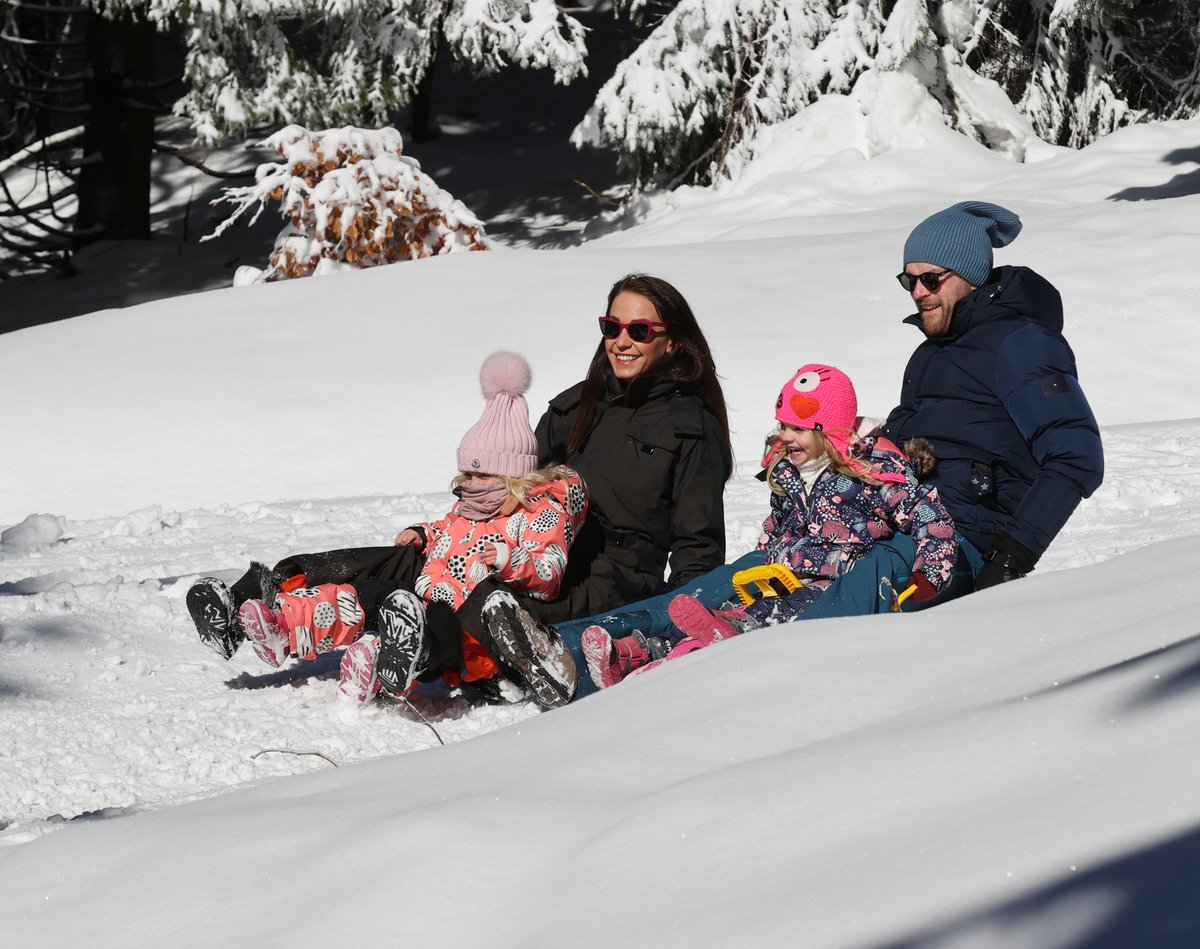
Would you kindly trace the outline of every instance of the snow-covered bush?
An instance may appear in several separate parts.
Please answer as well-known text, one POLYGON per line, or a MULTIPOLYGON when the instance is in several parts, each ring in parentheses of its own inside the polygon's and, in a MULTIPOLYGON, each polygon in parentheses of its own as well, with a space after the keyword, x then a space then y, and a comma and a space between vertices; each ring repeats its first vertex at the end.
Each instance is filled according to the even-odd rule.
POLYGON ((1200 2, 1196 0, 1007 0, 977 14, 974 39, 960 48, 965 63, 1000 82, 1043 139, 1062 146, 1081 147, 1125 124, 1148 119, 1189 117, 1200 107, 1200 2))
POLYGON ((154 142, 155 117, 168 107, 183 118, 196 143, 208 146, 296 123, 315 129, 349 124, 374 128, 397 121, 397 111, 410 107, 415 137, 433 133, 434 66, 447 61, 479 76, 509 67, 548 70, 559 84, 586 74, 584 27, 553 0, 47 0, 0 2, 0 159, 19 152, 31 172, 15 183, 0 170, 0 238, 0 276, 52 267, 71 273, 70 255, 84 243, 103 238, 149 238, 152 150, 195 161, 173 144, 154 142), (182 85, 161 78, 178 73, 177 57, 182 57, 182 85), (64 139, 58 136, 68 121, 80 123, 64 139), (170 36, 170 44, 156 42, 156 32, 170 36))
POLYGON ((235 211, 204 240, 220 235, 251 207, 256 207, 250 222, 256 220, 269 201, 279 202, 281 215, 289 221, 276 240, 270 263, 259 279, 267 280, 303 276, 344 265, 360 268, 466 250, 483 250, 489 247, 482 223, 462 204, 421 171, 418 161, 402 154, 401 134, 391 126, 376 131, 349 127, 314 132, 292 124, 269 137, 261 145, 274 149, 283 161, 260 165, 254 185, 227 189, 215 203, 235 204, 235 211))

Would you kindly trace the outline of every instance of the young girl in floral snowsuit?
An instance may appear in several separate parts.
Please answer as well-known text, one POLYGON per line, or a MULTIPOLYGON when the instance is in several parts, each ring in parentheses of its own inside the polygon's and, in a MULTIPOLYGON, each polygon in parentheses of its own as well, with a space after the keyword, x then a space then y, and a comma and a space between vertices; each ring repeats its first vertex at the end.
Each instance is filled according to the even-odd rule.
MULTIPOLYGON (((533 467, 537 451, 526 421, 524 431, 532 440, 517 453, 497 451, 498 432, 482 430, 496 427, 485 411, 484 419, 465 437, 458 453, 462 472, 452 484, 460 499, 440 521, 412 525, 397 534, 396 545, 416 547, 425 558, 411 593, 397 590, 379 608, 381 639, 367 639, 348 650, 343 665, 359 662, 365 665, 354 677, 344 668, 343 691, 364 702, 381 685, 391 696, 405 693, 419 675, 429 672, 430 646, 421 613, 439 604, 457 612, 481 580, 490 577, 537 600, 550 601, 558 596, 570 548, 586 514, 587 500, 582 478, 571 468, 559 465, 519 474, 491 474, 533 467), (372 683, 371 674, 378 674, 379 683, 372 683)), ((500 671, 490 651, 470 632, 462 630, 462 668, 439 670, 450 684, 490 678, 500 671)))
MULTIPOLYGON (((771 506, 757 548, 766 552, 766 562, 787 565, 804 584, 790 595, 764 598, 747 606, 712 612, 690 595, 675 596, 668 609, 673 628, 664 631, 672 658, 743 631, 793 620, 802 615, 835 579, 846 573, 878 542, 901 532, 913 537, 917 549, 912 574, 917 602, 931 600, 950 585, 958 553, 953 522, 933 488, 920 485, 907 458, 885 438, 867 435, 851 445, 858 404, 850 378, 834 367, 807 364, 783 388, 776 402, 777 432, 770 437, 762 476, 772 489, 771 506)), ((591 676, 599 687, 611 685, 652 659, 642 642, 632 636, 614 640, 596 625, 583 632, 583 649, 591 676)))
POLYGON ((458 499, 442 520, 408 526, 397 535, 394 548, 363 548, 287 558, 270 572, 258 565, 231 590, 214 578, 201 579, 189 592, 188 605, 202 639, 228 659, 245 638, 264 662, 277 667, 290 656, 306 659, 342 646, 340 691, 359 702, 367 701, 381 689, 394 696, 405 694, 418 678, 444 677, 451 683, 488 679, 498 672, 496 646, 482 631, 461 629, 454 613, 483 579, 490 577, 537 599, 552 600, 558 596, 570 548, 587 512, 587 497, 581 477, 566 465, 536 469, 537 448, 523 395, 531 381, 528 364, 516 354, 501 352, 487 358, 479 375, 487 402, 482 418, 465 434, 457 453, 460 473, 451 484, 458 499), (238 591, 248 586, 264 592, 239 597, 238 591))

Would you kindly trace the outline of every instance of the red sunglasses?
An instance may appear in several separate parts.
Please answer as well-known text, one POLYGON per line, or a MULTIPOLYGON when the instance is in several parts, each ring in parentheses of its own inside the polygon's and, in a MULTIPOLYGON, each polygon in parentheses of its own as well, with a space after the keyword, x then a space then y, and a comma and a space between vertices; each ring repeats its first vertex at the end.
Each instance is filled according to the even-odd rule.
POLYGON ((598 319, 603 339, 616 340, 624 330, 632 341, 638 343, 647 342, 656 330, 667 330, 667 325, 662 322, 641 319, 628 322, 622 322, 611 316, 603 316, 598 319))

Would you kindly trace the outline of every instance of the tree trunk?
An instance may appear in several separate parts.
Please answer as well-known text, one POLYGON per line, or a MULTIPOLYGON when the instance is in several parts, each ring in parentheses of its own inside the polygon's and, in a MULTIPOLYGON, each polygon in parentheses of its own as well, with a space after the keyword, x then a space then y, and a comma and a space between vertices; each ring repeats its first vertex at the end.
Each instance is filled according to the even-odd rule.
POLYGON ((434 77, 443 42, 443 27, 446 3, 431 25, 431 34, 430 38, 431 52, 428 65, 415 90, 411 103, 410 137, 413 142, 420 143, 436 140, 440 133, 433 110, 433 97, 434 77))
POLYGON ((87 55, 90 70, 85 95, 88 109, 83 143, 85 164, 80 173, 77 230, 90 234, 82 239, 144 239, 150 237, 150 171, 156 110, 150 94, 154 77, 155 28, 148 20, 131 18, 127 14, 113 21, 91 13, 87 31, 87 55))
POLYGON ((415 91, 412 101, 410 136, 414 143, 421 143, 436 140, 440 134, 433 111, 433 85, 437 53, 435 52, 415 91))

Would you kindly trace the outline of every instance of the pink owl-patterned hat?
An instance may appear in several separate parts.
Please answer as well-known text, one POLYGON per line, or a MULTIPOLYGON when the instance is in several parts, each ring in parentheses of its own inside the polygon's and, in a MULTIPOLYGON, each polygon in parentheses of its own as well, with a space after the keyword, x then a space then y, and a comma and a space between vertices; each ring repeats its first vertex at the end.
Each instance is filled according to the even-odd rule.
POLYGON ((854 432, 857 415, 857 398, 852 382, 846 374, 834 367, 816 364, 810 364, 800 368, 782 389, 776 403, 776 417, 778 421, 799 428, 820 431, 843 458, 848 458, 850 440, 854 432))
POLYGON ((487 402, 482 417, 464 436, 457 452, 459 470, 465 472, 523 477, 537 468, 537 442, 529 424, 528 408, 524 395, 531 383, 531 372, 528 362, 516 353, 502 351, 494 353, 483 362, 480 374, 481 389, 487 402))

